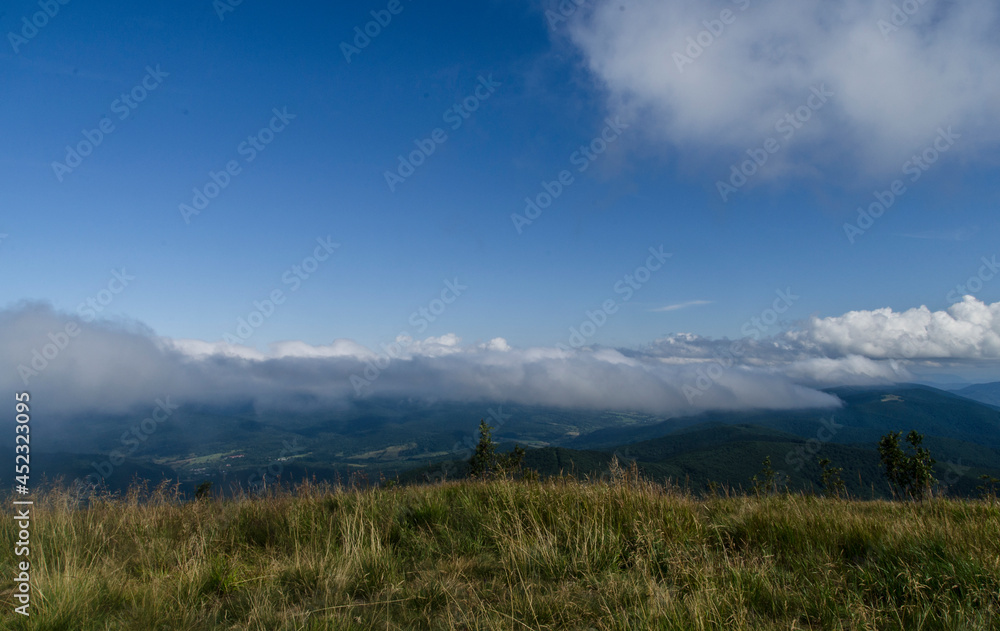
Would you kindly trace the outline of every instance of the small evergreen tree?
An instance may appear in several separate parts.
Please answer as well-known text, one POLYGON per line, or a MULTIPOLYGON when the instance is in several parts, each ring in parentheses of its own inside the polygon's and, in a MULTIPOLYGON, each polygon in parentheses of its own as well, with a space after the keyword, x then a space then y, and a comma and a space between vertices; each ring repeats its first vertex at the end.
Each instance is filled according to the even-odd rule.
POLYGON ((492 470, 496 460, 495 447, 492 437, 492 428, 482 419, 479 425, 480 438, 470 461, 470 477, 483 478, 487 477, 492 470))
POLYGON ((475 478, 486 479, 497 476, 512 475, 521 469, 526 450, 516 444, 512 451, 506 454, 500 455, 496 454, 496 446, 492 437, 492 427, 487 424, 485 420, 481 420, 479 427, 480 437, 474 453, 469 462, 470 468, 470 476, 475 478))
POLYGON ((922 446, 923 436, 912 429, 905 439, 914 450, 914 454, 906 454, 900 445, 901 432, 890 433, 882 437, 878 446, 881 462, 885 470, 885 474, 891 485, 902 494, 916 500, 921 500, 928 496, 935 481, 931 468, 936 461, 931 457, 928 450, 922 446))

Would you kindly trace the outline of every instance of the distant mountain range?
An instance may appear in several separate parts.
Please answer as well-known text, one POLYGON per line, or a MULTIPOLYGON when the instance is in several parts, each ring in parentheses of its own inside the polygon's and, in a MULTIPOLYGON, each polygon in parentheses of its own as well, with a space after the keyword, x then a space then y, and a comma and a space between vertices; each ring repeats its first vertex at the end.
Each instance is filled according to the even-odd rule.
POLYGON ((969 386, 956 391, 955 393, 970 399, 993 406, 1000 407, 1000 382, 980 384, 969 386))
MULTIPOLYGON (((645 476, 704 492, 713 483, 736 489, 749 490, 753 476, 761 470, 764 458, 769 457, 773 468, 792 489, 821 489, 821 471, 817 459, 826 458, 843 470, 842 477, 850 494, 860 497, 884 497, 891 494, 882 474, 876 445, 880 437, 888 432, 916 430, 925 436, 924 444, 936 459, 935 474, 952 495, 973 496, 983 474, 1000 478, 1000 411, 953 394, 925 386, 905 384, 891 387, 830 389, 846 403, 840 410, 721 413, 707 414, 685 420, 697 423, 679 428, 671 421, 637 427, 610 427, 567 441, 567 445, 527 451, 525 465, 545 475, 571 474, 594 478, 607 477, 612 456, 625 466, 633 460, 645 476)), ((432 467, 405 474, 406 482, 431 478, 438 468, 432 467)), ((462 475, 464 468, 455 466, 455 474, 462 475)))
MULTIPOLYGON (((122 490, 135 478, 152 481, 177 480, 188 491, 205 479, 227 488, 302 479, 375 481, 393 477, 405 482, 461 476, 481 418, 493 425, 495 441, 509 447, 516 443, 528 447, 525 464, 545 475, 565 473, 595 477, 606 475, 613 455, 622 463, 635 461, 645 475, 703 490, 713 483, 746 489, 766 456, 793 488, 816 488, 820 482, 817 458, 829 458, 843 473, 844 482, 855 495, 888 493, 879 469, 876 441, 887 432, 917 430, 938 461, 937 474, 955 494, 974 495, 981 473, 1000 478, 1000 407, 995 407, 1000 384, 984 384, 953 392, 913 384, 828 389, 845 403, 838 409, 777 411, 717 412, 678 419, 641 414, 567 410, 497 404, 430 404, 408 401, 368 400, 341 411, 257 414, 250 405, 221 408, 183 408, 139 441, 134 430, 143 416, 128 415, 63 419, 50 428, 34 426, 32 476, 79 478, 100 472, 112 490, 122 490)), ((13 484, 12 476, 0 469, 0 483, 13 484)))

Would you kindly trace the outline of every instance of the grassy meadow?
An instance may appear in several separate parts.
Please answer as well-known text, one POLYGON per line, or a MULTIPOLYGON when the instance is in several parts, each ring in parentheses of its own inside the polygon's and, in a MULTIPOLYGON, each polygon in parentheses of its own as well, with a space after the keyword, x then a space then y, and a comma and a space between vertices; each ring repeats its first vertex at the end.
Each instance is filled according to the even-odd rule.
POLYGON ((294 630, 347 629, 852 629, 1000 629, 1000 503, 935 499, 921 503, 829 499, 805 495, 700 497, 626 476, 607 482, 583 482, 566 478, 535 482, 505 480, 448 482, 432 485, 363 489, 307 485, 265 496, 189 501, 166 488, 97 499, 82 507, 66 491, 50 490, 35 498, 31 537, 32 617, 14 614, 15 527, 8 512, 0 525, 3 537, 0 627, 13 630, 200 629, 294 630))

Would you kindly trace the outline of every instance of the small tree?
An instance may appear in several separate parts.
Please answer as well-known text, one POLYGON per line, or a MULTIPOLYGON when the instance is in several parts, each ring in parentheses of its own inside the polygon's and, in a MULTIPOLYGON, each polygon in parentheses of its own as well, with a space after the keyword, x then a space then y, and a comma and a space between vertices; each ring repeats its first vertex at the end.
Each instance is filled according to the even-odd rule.
POLYGON ((828 458, 819 459, 819 465, 821 468, 821 481, 825 494, 829 497, 840 497, 846 494, 845 484, 841 478, 842 468, 835 467, 831 467, 831 462, 828 458))
POLYGON ((525 454, 525 450, 518 445, 515 445, 512 451, 498 458, 498 468, 500 474, 507 475, 513 475, 521 470, 525 454))
POLYGON ((478 478, 485 478, 491 473, 496 461, 495 445, 492 438, 492 428, 482 419, 479 425, 480 437, 474 453, 470 461, 470 476, 478 478))
POLYGON ((991 499, 996 500, 998 493, 998 487, 1000 487, 1000 480, 992 476, 985 474, 983 474, 978 477, 984 483, 976 487, 981 499, 987 500, 991 499))
POLYGON ((775 479, 775 471, 773 470, 769 455, 762 461, 762 469, 752 479, 753 487, 755 494, 759 496, 764 493, 769 494, 776 492, 777 486, 775 479))
POLYGON ((890 433, 882 437, 878 446, 881 462, 885 470, 885 474, 891 485, 903 494, 916 500, 922 500, 930 494, 931 488, 936 481, 932 472, 932 466, 936 462, 922 445, 923 436, 912 429, 905 438, 915 453, 907 454, 900 446, 901 432, 890 433))
POLYGON ((479 426, 480 438, 474 453, 469 462, 470 466, 470 477, 486 479, 499 475, 512 475, 520 469, 525 455, 525 450, 516 444, 512 451, 506 454, 500 455, 496 454, 496 446, 492 437, 492 428, 482 419, 479 426))
POLYGON ((199 484, 200 485, 196 488, 195 499, 198 500, 204 499, 209 497, 211 492, 212 482, 207 480, 199 484))

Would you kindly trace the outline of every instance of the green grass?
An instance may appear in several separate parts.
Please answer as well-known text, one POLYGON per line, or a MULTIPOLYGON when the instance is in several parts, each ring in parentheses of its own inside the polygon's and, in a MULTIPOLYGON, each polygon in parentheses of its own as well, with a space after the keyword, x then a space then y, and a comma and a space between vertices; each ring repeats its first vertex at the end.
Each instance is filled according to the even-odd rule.
POLYGON ((988 629, 1000 627, 1000 506, 995 502, 935 500, 921 504, 835 500, 803 496, 697 498, 659 485, 619 479, 611 484, 570 480, 463 482, 372 491, 309 486, 264 497, 185 503, 166 490, 95 500, 85 509, 57 490, 36 498, 32 527, 32 617, 13 614, 14 523, 8 514, 0 522, 3 537, 0 624, 3 629, 81 630, 236 629, 270 630, 403 629, 988 629))

